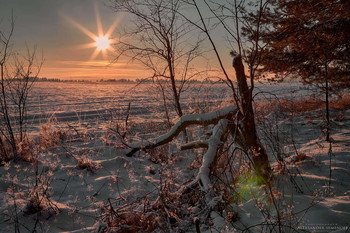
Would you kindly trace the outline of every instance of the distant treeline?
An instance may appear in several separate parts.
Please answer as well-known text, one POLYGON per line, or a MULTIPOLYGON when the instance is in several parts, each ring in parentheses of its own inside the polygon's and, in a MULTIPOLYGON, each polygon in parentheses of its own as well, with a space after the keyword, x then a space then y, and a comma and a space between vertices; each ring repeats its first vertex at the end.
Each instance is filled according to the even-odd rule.
POLYGON ((71 80, 65 79, 51 78, 41 77, 43 78, 37 77, 25 77, 21 79, 17 78, 8 80, 11 81, 21 81, 38 82, 93 82, 95 81, 85 80, 71 80))
POLYGON ((63 79, 55 78, 37 77, 28 77, 30 78, 16 79, 11 79, 11 81, 21 81, 26 80, 38 82, 77 82, 81 83, 82 82, 87 83, 106 82, 114 82, 131 83, 135 82, 135 81, 128 79, 107 79, 93 80, 75 79, 63 79))
POLYGON ((134 80, 126 79, 100 79, 99 82, 110 82, 125 83, 132 83, 136 82, 134 80))
MULTIPOLYGON (((187 80, 186 83, 193 84, 211 84, 222 83, 222 81, 218 81, 216 78, 216 80, 207 78, 208 79, 200 80, 195 79, 187 80)), ((136 79, 136 82, 139 83, 153 83, 154 81, 155 80, 151 79, 147 78, 149 79, 136 79)), ((167 83, 171 81, 167 79, 162 79, 157 81, 157 82, 163 83, 167 83)), ((181 80, 175 80, 176 83, 180 83, 184 81, 181 80)))
MULTIPOLYGON (((94 83, 98 82, 103 83, 152 83, 155 81, 152 79, 135 79, 137 80, 125 79, 124 78, 120 79, 113 78, 107 79, 92 80, 76 79, 62 79, 56 78, 36 77, 28 77, 30 78, 16 79, 11 79, 11 81, 24 81, 22 80, 33 82, 67 82, 88 83, 94 83)), ((185 81, 191 84, 199 84, 208 83, 212 84, 217 83, 222 83, 219 81, 220 82, 207 78, 209 79, 201 80, 194 79, 190 80, 185 81)), ((162 79, 164 80, 157 80, 162 83, 166 83, 170 81, 166 79, 162 79)), ((176 80, 176 82, 183 82, 180 80, 176 80)))

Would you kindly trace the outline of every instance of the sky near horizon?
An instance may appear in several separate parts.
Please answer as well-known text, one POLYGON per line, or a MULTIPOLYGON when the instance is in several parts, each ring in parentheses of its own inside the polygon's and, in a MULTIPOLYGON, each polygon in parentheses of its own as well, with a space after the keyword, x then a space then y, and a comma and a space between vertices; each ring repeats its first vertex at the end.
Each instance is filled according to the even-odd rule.
MULTIPOLYGON (((127 27, 130 19, 125 15, 115 12, 110 6, 112 0, 0 0, 0 30, 6 34, 9 30, 11 23, 11 14, 13 14, 15 23, 14 28, 14 33, 11 41, 13 45, 12 51, 18 53, 25 54, 28 46, 30 50, 37 46, 37 57, 43 57, 44 61, 39 77, 66 79, 129 79, 144 78, 150 76, 149 71, 139 64, 130 62, 128 58, 121 59, 116 62, 111 62, 115 56, 112 46, 105 50, 97 50, 94 38, 106 33, 111 40, 111 45, 117 36, 117 30, 122 31, 123 27, 127 27)), ((232 60, 228 53, 232 50, 232 45, 227 44, 227 38, 224 33, 213 32, 212 36, 217 41, 216 45, 223 57, 223 61, 226 67, 229 67, 229 72, 233 77, 232 60)), ((207 65, 212 66, 216 63, 215 56, 202 60, 196 65, 201 66, 209 70, 207 65)), ((205 50, 212 46, 207 44, 205 50)))
POLYGON ((117 28, 119 23, 123 20, 123 16, 118 14, 108 7, 109 1, 104 0, 0 0, 0 29, 6 33, 9 29, 12 11, 15 23, 14 32, 12 39, 13 48, 13 52, 26 53, 26 45, 32 50, 36 45, 38 58, 43 55, 44 63, 39 76, 40 77, 67 79, 118 78, 138 78, 143 67, 121 61, 114 63, 110 62, 113 56, 112 50, 102 51, 96 50, 95 42, 91 37, 94 35, 99 36, 99 20, 104 34, 110 29, 110 37, 114 37, 114 32, 117 28))

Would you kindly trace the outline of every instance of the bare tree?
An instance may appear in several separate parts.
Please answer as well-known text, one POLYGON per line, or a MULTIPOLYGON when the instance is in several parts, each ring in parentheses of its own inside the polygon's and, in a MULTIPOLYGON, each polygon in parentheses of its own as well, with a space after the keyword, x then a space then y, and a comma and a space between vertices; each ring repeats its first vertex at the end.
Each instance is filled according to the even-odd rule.
POLYGON ((185 14, 181 14, 188 22, 201 30, 207 37, 211 45, 220 67, 228 85, 232 89, 234 101, 238 107, 238 120, 240 123, 236 125, 237 129, 232 132, 239 132, 239 137, 236 141, 245 152, 250 155, 257 174, 269 178, 270 168, 267 153, 259 139, 256 128, 255 117, 253 109, 253 92, 256 78, 262 76, 259 71, 261 60, 261 53, 264 46, 261 42, 261 28, 265 26, 263 23, 269 8, 269 0, 251 1, 227 1, 203 0, 200 5, 194 0, 186 0, 186 3, 198 14, 198 21, 192 19, 185 14), (228 40, 233 43, 233 50, 230 55, 234 56, 233 63, 238 88, 238 92, 236 92, 233 81, 224 65, 222 56, 219 52, 218 46, 214 40, 210 28, 219 27, 226 32, 228 40), (212 14, 205 17, 203 13, 203 7, 212 14), (249 75, 246 75, 245 71, 244 62, 248 68, 249 75), (250 86, 248 86, 247 77, 250 79, 250 86))
POLYGON ((151 74, 148 78, 153 79, 154 83, 161 94, 167 120, 170 122, 170 113, 169 104, 173 106, 179 118, 184 115, 183 107, 181 101, 181 95, 185 91, 187 82, 201 73, 199 70, 195 69, 193 63, 201 54, 199 47, 202 40, 193 36, 194 27, 186 23, 177 13, 182 10, 183 4, 181 0, 137 0, 133 1, 123 0, 114 0, 112 8, 118 12, 125 12, 131 21, 123 32, 122 36, 116 45, 117 55, 117 59, 126 56, 141 63, 149 70, 151 74))
MULTIPOLYGON (((7 160, 9 159, 9 155, 6 148, 6 143, 10 142, 10 145, 14 145, 15 140, 11 123, 10 122, 8 111, 8 106, 6 92, 5 74, 6 70, 5 64, 6 64, 9 56, 10 42, 11 38, 13 34, 14 24, 13 17, 12 19, 10 32, 6 36, 4 32, 0 31, 0 39, 1 45, 0 52, 1 58, 0 62, 1 74, 1 96, 0 100, 1 108, 1 117, 0 121, 1 125, 1 132, 0 141, 2 157, 7 160), (3 130, 3 126, 5 126, 4 128, 3 130)), ((17 150, 15 146, 11 148, 15 154, 17 150)))
MULTIPOLYGON (((151 151, 157 147, 169 143, 190 125, 213 126, 197 141, 193 141, 181 146, 181 150, 203 148, 202 163, 195 178, 178 188, 174 194, 180 199, 189 193, 197 195, 200 193, 192 213, 195 218, 198 233, 200 230, 198 217, 205 221, 210 215, 211 211, 217 207, 224 198, 225 189, 231 189, 233 184, 237 181, 241 171, 245 169, 239 161, 237 166, 229 162, 237 157, 247 159, 246 164, 250 164, 258 185, 264 184, 264 187, 270 187, 272 175, 267 152, 261 142, 258 134, 253 105, 253 92, 256 78, 261 77, 260 69, 261 53, 264 46, 260 41, 260 29, 264 26, 265 13, 268 8, 269 0, 258 1, 256 5, 247 5, 248 1, 239 1, 181 0, 185 7, 176 9, 176 14, 192 27, 202 34, 211 48, 213 57, 211 61, 217 61, 221 76, 232 92, 232 105, 208 113, 183 115, 177 123, 166 133, 156 138, 130 144, 126 155, 131 156, 139 150, 151 151), (219 29, 227 33, 228 41, 234 44, 231 54, 234 58, 232 64, 235 71, 236 83, 233 72, 229 72, 219 46, 222 46, 216 41, 217 37, 213 35, 219 29), (228 159, 229 164, 225 164, 223 169, 219 168, 220 159, 225 161, 225 155, 228 159), (226 177, 228 169, 237 170, 232 173, 231 179, 226 177), (248 75, 245 73, 248 66, 248 75), (222 183, 225 188, 220 187, 222 183)), ((133 54, 136 59, 150 56, 147 50, 135 50, 141 52, 133 54)), ((157 49, 151 52, 161 51, 157 49)), ((159 14, 155 11, 153 15, 159 14)))
POLYGON ((251 7, 249 13, 246 6, 242 5, 245 1, 234 1, 233 3, 209 2, 205 0, 199 5, 196 0, 186 0, 185 2, 188 9, 192 8, 192 15, 189 16, 183 11, 178 10, 177 13, 186 20, 186 22, 195 27, 205 34, 210 44, 227 83, 232 90, 233 94, 233 101, 237 107, 231 107, 229 111, 220 111, 211 113, 206 116, 202 115, 189 115, 185 116, 166 134, 150 142, 130 145, 131 149, 127 154, 130 155, 141 149, 149 149, 162 145, 171 141, 180 131, 193 124, 198 124, 202 125, 215 124, 215 128, 221 132, 219 136, 212 132, 213 138, 213 142, 194 142, 182 147, 187 149, 200 147, 209 148, 203 159, 203 164, 197 179, 204 189, 208 189, 209 185, 209 173, 207 170, 214 169, 213 166, 219 155, 219 151, 223 148, 219 145, 222 140, 227 140, 227 132, 231 133, 233 140, 234 148, 239 148, 247 154, 251 161, 257 176, 263 178, 264 182, 267 182, 271 175, 271 171, 267 153, 259 139, 256 127, 254 111, 253 110, 253 97, 254 81, 258 74, 262 46, 260 43, 260 30, 262 26, 263 15, 268 5, 268 1, 260 1, 255 7, 251 7), (236 90, 234 82, 224 64, 222 56, 219 51, 218 47, 213 38, 211 28, 221 26, 236 43, 237 52, 230 52, 234 55, 233 64, 237 80, 238 90, 236 90), (243 61, 248 65, 249 70, 250 86, 248 86, 243 61), (204 16, 202 7, 206 7, 206 12, 211 12, 211 16, 204 16), (193 12, 197 13, 197 19, 193 17, 193 12), (201 175, 204 169, 206 176, 201 175), (213 23, 209 22, 214 19, 217 21, 213 23))
MULTIPOLYGON (((130 146, 130 151, 126 154, 131 155, 140 149, 147 149, 159 146, 169 142, 177 135, 179 130, 183 130, 188 126, 194 124, 199 124, 203 125, 212 124, 216 124, 220 125, 221 136, 217 140, 227 140, 226 132, 230 131, 234 141, 235 147, 239 148, 245 152, 251 161, 257 176, 263 178, 264 182, 267 182, 271 175, 271 171, 267 153, 259 139, 258 133, 256 128, 255 117, 253 109, 253 101, 254 79, 260 75, 259 68, 262 48, 265 46, 260 44, 260 32, 265 12, 268 8, 269 1, 260 1, 255 5, 244 5, 247 1, 236 1, 223 3, 220 1, 210 1, 205 0, 199 5, 196 0, 187 0, 183 2, 191 13, 190 17, 186 12, 181 9, 176 9, 176 13, 184 19, 189 24, 195 27, 205 35, 209 42, 227 83, 232 90, 233 96, 233 101, 237 107, 232 109, 224 114, 210 115, 210 121, 206 120, 199 120, 203 116, 185 116, 166 134, 152 142, 142 143, 138 143, 130 146), (236 44, 236 51, 230 53, 234 56, 233 63, 238 87, 237 91, 233 80, 225 66, 217 45, 213 38, 211 29, 220 26, 222 27, 236 44), (248 86, 247 78, 243 61, 247 64, 249 71, 250 86, 248 86), (203 11, 212 13, 208 16, 204 16, 203 11), (197 17, 193 17, 193 12, 196 12, 197 17), (225 123, 222 122, 222 118, 225 118, 225 123)), ((209 155, 203 158, 203 166, 212 169, 212 165, 208 165, 206 157, 210 158, 210 164, 214 164, 219 155, 221 147, 217 145, 213 149, 208 149, 208 143, 200 142, 195 142, 182 148, 205 147, 210 151, 209 155)), ((149 57, 148 50, 141 49, 142 53, 135 53, 136 57, 146 52, 149 57)), ((206 182, 205 189, 209 186, 206 178, 206 182)), ((162 9, 158 8, 155 10, 159 11, 162 9)), ((203 183, 204 181, 200 179, 198 180, 203 183)), ((163 18, 160 14, 159 18, 163 18)))
POLYGON ((26 106, 28 95, 33 84, 40 71, 42 65, 42 61, 38 62, 36 58, 36 49, 31 52, 27 47, 27 53, 24 57, 13 53, 12 50, 11 41, 14 29, 14 20, 12 16, 11 21, 10 29, 8 33, 4 31, 0 31, 0 67, 1 71, 0 90, 0 133, 1 159, 8 160, 13 158, 17 160, 22 159, 18 151, 20 142, 26 140, 26 106))

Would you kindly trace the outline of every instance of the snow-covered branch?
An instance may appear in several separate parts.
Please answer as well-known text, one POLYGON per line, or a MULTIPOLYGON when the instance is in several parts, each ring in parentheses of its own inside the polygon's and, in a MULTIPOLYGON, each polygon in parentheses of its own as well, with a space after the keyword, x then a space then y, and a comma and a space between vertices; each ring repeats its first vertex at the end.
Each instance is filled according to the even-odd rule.
POLYGON ((220 119, 227 118, 233 115, 238 108, 235 106, 229 106, 224 108, 223 108, 216 111, 204 114, 194 114, 182 116, 178 122, 173 126, 169 132, 153 140, 145 142, 141 142, 129 145, 130 149, 126 153, 127 156, 132 156, 136 152, 141 149, 149 149, 157 147, 165 144, 170 142, 184 130, 187 126, 195 124, 204 125, 208 125, 217 123, 220 119))
POLYGON ((207 152, 203 155, 203 160, 202 165, 198 174, 198 178, 199 184, 200 184, 202 189, 205 190, 209 189, 210 180, 209 176, 210 172, 210 167, 215 158, 217 151, 222 144, 223 143, 221 139, 224 133, 226 132, 228 124, 228 120, 226 119, 221 119, 218 123, 214 128, 213 130, 213 134, 208 140, 208 148, 207 152))

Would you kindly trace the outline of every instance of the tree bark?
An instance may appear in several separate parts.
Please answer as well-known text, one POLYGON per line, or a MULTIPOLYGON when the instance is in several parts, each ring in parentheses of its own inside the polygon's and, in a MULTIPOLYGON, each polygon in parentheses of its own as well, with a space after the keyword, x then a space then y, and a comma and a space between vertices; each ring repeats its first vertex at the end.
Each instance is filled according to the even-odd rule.
POLYGON ((236 56, 233 60, 233 66, 236 72, 237 84, 239 89, 240 103, 240 114, 239 118, 243 124, 241 130, 243 143, 242 148, 251 154, 253 163, 254 163, 254 168, 257 175, 268 179, 270 175, 270 167, 267 154, 258 137, 256 127, 253 108, 252 103, 252 97, 248 87, 243 64, 241 56, 236 56))

